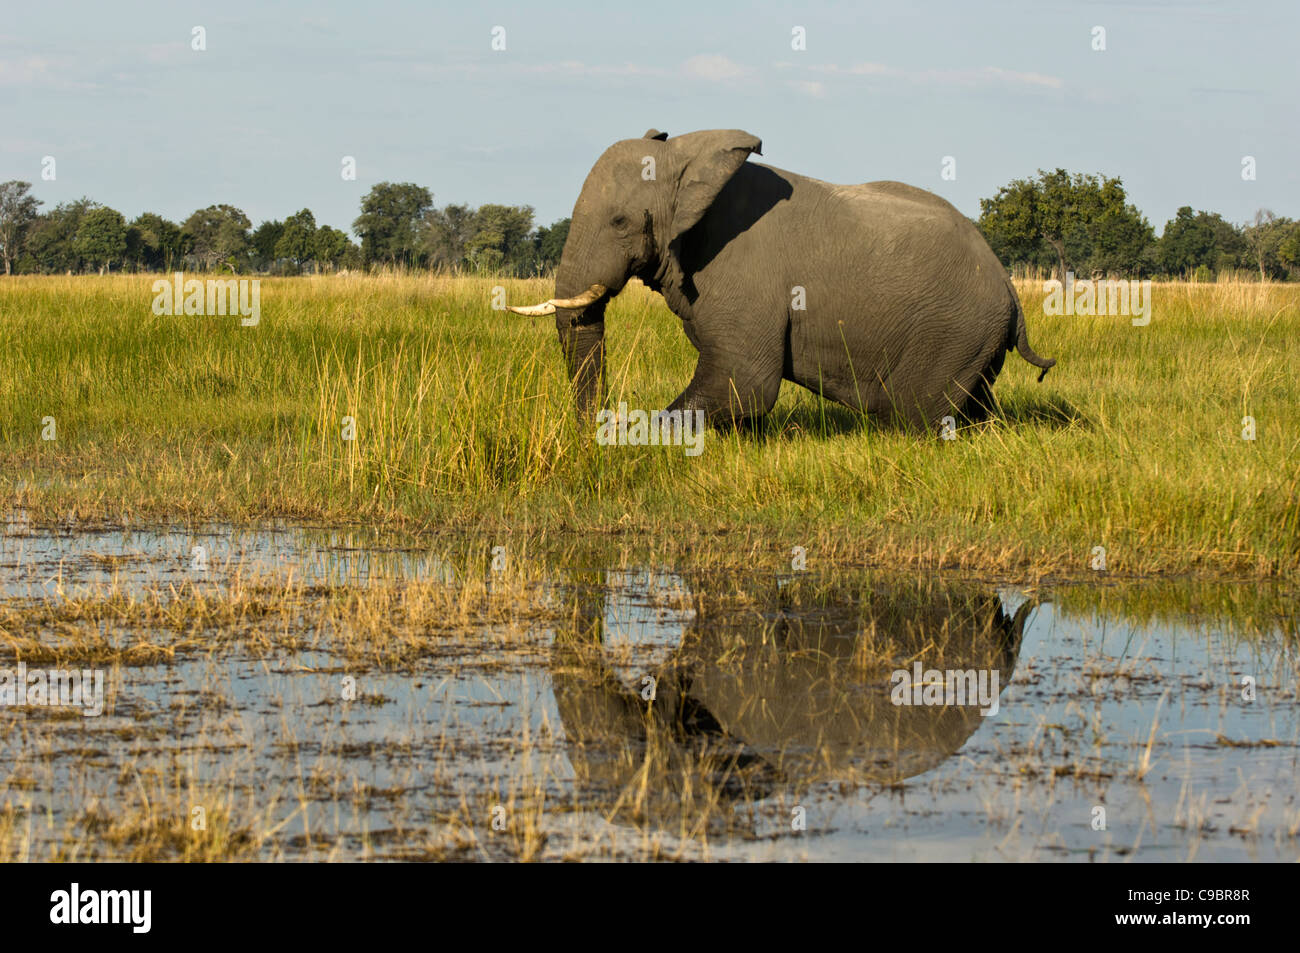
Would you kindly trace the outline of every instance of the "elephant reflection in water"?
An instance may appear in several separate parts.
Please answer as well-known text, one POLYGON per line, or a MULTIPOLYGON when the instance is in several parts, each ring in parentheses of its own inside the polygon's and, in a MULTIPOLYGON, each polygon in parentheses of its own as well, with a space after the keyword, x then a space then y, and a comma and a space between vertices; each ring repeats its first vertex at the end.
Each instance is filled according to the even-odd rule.
MULTIPOLYGON (((980 704, 895 705, 893 673, 921 663, 924 670, 975 670, 996 678, 994 696, 1011 680, 1031 602, 1009 616, 995 593, 922 581, 888 587, 861 585, 818 590, 800 580, 783 586, 773 581, 746 585, 733 610, 712 608, 698 613, 669 659, 630 684, 618 677, 605 644, 605 580, 587 574, 570 593, 578 604, 573 626, 557 633, 550 668, 580 801, 631 822, 676 820, 692 830, 703 823, 737 823, 734 811, 716 808, 763 799, 779 791, 794 793, 820 782, 895 784, 934 768, 959 749, 983 722, 980 704)), ((698 610, 703 585, 698 579, 691 587, 698 610)))

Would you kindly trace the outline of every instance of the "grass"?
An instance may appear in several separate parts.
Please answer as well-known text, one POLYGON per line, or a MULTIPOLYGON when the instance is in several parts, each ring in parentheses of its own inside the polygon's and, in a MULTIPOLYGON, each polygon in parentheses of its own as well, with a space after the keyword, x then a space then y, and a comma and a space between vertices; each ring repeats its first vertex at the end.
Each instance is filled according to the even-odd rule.
MULTIPOLYGON (((238 318, 154 316, 150 276, 8 278, 0 282, 0 486, 8 508, 37 522, 260 521, 270 517, 526 538, 534 551, 577 537, 629 544, 672 564, 788 568, 793 546, 806 547, 810 566, 864 564, 1042 575, 1087 573, 1093 547, 1105 546, 1108 571, 1120 574, 1179 573, 1294 577, 1300 569, 1300 288, 1265 283, 1157 284, 1151 325, 1134 328, 1126 317, 1045 317, 1041 284, 1019 283, 1034 349, 1060 362, 1040 385, 1032 368, 1012 353, 995 388, 1003 413, 987 424, 962 428, 954 440, 877 425, 787 383, 763 433, 708 435, 698 458, 674 448, 601 447, 574 421, 553 327, 491 308, 493 286, 504 286, 511 304, 550 296, 550 282, 414 276, 263 279, 261 324, 242 328, 238 318), (1246 414, 1257 421, 1254 442, 1240 437, 1246 414), (356 440, 342 440, 344 417, 354 417, 356 440), (41 439, 46 417, 55 418, 56 440, 41 439)), ((610 400, 648 409, 665 408, 690 378, 695 354, 661 298, 634 285, 612 303, 607 320, 610 400)))

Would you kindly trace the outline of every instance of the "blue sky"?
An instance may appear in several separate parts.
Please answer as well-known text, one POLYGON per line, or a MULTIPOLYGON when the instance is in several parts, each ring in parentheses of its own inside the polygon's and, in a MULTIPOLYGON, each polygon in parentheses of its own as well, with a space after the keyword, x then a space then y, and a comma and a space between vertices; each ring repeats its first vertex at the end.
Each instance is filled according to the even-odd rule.
POLYGON ((712 2, 494 4, 381 2, 245 3, 156 2, 8 4, 0 21, 0 179, 28 179, 47 206, 86 194, 132 217, 147 209, 181 221, 198 207, 225 202, 244 208, 254 223, 310 207, 321 222, 349 229, 362 195, 377 181, 413 181, 431 188, 436 202, 530 204, 543 224, 568 214, 588 169, 606 145, 654 127, 676 134, 703 128, 742 128, 762 138, 766 163, 839 183, 895 179, 936 191, 969 215, 1002 184, 1045 167, 1117 175, 1157 230, 1185 203, 1245 222, 1259 207, 1300 218, 1300 73, 1294 48, 1300 32, 1300 3, 1118 2, 719 3, 712 2), (57 180, 41 181, 41 161, 55 156, 57 180), (343 156, 356 157, 356 181, 340 177, 343 156), (1257 180, 1242 181, 1242 157, 1256 159, 1257 180), (195 25, 206 30, 206 51, 190 49, 195 25), (494 26, 505 27, 506 50, 491 49, 494 26), (806 50, 790 48, 795 26, 806 29, 806 50), (956 179, 940 178, 945 155, 956 159, 956 179), (1106 50, 1092 50, 1095 26, 1105 28, 1106 50))

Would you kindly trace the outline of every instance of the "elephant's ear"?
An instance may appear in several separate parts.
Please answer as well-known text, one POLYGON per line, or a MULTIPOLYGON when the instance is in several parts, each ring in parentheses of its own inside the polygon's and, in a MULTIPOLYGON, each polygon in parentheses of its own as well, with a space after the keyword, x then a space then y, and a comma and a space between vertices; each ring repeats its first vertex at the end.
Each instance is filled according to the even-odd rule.
POLYGON ((678 238, 699 221, 722 189, 752 153, 761 155, 761 140, 741 130, 718 130, 684 134, 671 141, 680 168, 670 232, 670 243, 678 238))
POLYGON ((665 141, 668 137, 668 133, 651 128, 644 134, 643 138, 652 140, 665 141))

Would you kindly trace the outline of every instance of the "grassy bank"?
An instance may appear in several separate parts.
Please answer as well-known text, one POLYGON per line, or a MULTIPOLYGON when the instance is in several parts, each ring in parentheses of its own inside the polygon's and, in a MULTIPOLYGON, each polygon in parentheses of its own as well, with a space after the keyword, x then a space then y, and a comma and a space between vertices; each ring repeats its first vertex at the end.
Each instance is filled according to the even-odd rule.
MULTIPOLYGON (((773 568, 789 565, 791 547, 806 546, 810 567, 828 560, 1037 574, 1087 572, 1093 547, 1104 546, 1110 571, 1295 575, 1300 569, 1300 291, 1290 286, 1249 284, 1155 285, 1151 324, 1135 328, 1126 317, 1044 317, 1041 284, 1020 285, 1033 346, 1060 363, 1039 385, 1030 366, 1011 354, 995 389, 1005 411, 992 423, 960 430, 955 441, 877 426, 787 384, 765 434, 708 436, 697 458, 674 448, 601 447, 574 422, 551 321, 516 317, 491 308, 492 287, 502 284, 513 304, 550 295, 549 282, 355 276, 262 280, 260 324, 243 328, 238 318, 155 316, 150 277, 9 278, 0 281, 0 491, 33 521, 305 520, 463 530, 543 542, 587 530, 644 546, 648 559, 773 568), (1256 440, 1241 439, 1246 414, 1256 420, 1256 440), (355 418, 355 440, 343 440, 344 417, 355 418)), ((614 301, 608 314, 610 398, 648 409, 666 407, 690 378, 695 355, 661 298, 635 286, 614 301)))

